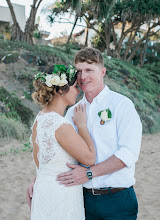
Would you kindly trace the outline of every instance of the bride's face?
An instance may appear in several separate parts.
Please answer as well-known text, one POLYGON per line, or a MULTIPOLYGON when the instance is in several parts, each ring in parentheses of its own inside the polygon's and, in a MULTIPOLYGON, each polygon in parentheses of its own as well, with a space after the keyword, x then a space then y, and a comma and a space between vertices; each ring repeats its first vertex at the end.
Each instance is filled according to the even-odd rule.
POLYGON ((74 105, 76 101, 78 95, 80 91, 79 90, 78 84, 76 79, 76 82, 71 86, 70 86, 69 90, 64 96, 64 98, 68 105, 74 105))

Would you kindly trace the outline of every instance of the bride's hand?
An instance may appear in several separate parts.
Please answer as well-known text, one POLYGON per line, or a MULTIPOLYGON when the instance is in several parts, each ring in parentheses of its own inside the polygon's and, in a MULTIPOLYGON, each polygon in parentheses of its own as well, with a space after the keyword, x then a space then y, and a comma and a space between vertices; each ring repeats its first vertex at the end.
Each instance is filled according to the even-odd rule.
POLYGON ((86 128, 87 126, 87 122, 86 109, 86 105, 79 104, 79 105, 74 108, 74 117, 72 118, 74 123, 77 127, 78 129, 81 128, 86 128))

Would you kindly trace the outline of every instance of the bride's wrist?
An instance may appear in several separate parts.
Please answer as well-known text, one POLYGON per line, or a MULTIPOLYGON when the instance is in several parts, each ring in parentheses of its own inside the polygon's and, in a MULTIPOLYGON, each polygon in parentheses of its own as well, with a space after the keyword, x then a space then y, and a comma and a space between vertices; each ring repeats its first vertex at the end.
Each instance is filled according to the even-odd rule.
POLYGON ((80 129, 84 130, 87 129, 87 125, 86 124, 82 124, 77 126, 78 130, 82 130, 80 129))

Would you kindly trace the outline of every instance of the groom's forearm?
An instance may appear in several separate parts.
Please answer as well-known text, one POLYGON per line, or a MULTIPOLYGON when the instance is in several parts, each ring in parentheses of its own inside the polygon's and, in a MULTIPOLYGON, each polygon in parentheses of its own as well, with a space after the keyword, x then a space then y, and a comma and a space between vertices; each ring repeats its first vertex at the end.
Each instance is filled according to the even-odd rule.
POLYGON ((104 161, 100 163, 95 165, 90 168, 92 172, 93 176, 93 178, 96 177, 105 175, 110 174, 122 169, 127 166, 124 163, 114 155, 111 156, 111 157, 104 161))
MULTIPOLYGON (((69 167, 73 169, 72 170, 62 173, 58 175, 56 180, 59 181, 60 184, 67 186, 80 185, 85 183, 89 181, 88 177, 87 176, 87 168, 84 167, 79 165, 74 165, 68 164, 69 167)), ((93 178, 96 177, 106 175, 117 171, 125 167, 126 165, 119 159, 115 157, 114 155, 112 156, 103 162, 100 163, 96 165, 90 167, 91 172, 92 170, 93 178)))

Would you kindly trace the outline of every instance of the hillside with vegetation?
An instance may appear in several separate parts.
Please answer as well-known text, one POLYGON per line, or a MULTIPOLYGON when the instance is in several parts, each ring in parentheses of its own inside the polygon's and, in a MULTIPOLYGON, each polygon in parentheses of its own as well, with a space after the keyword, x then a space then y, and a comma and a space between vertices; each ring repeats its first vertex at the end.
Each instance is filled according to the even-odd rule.
MULTIPOLYGON (((55 48, 55 47, 32 45, 21 43, 0 40, 0 138, 13 138, 27 141, 30 133, 30 127, 33 122, 35 116, 41 107, 34 103, 31 98, 31 95, 34 90, 32 83, 35 75, 40 71, 44 71, 47 65, 60 64, 68 65, 73 63, 74 54, 78 51, 71 49, 67 52, 64 47, 55 48)), ((150 65, 142 67, 134 66, 130 63, 114 58, 108 57, 104 55, 105 66, 107 70, 104 81, 109 87, 109 88, 130 98, 134 103, 142 121, 143 125, 143 133, 153 133, 160 130, 160 70, 159 72, 160 62, 154 63, 150 65)))

